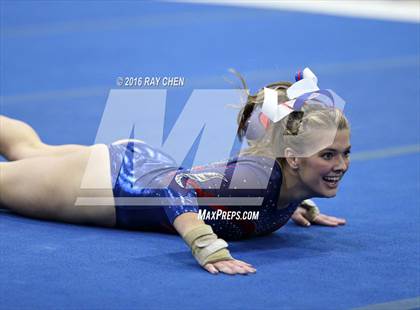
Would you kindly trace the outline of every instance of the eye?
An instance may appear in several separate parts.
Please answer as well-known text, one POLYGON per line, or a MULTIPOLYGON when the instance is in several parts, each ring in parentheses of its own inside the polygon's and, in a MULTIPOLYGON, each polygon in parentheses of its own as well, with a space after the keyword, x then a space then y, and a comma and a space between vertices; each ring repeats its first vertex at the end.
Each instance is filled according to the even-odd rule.
POLYGON ((344 155, 347 159, 350 155, 351 151, 349 150, 345 152, 344 155))
POLYGON ((323 159, 327 160, 331 160, 333 157, 333 153, 331 152, 326 152, 328 153, 324 153, 322 156, 323 159))

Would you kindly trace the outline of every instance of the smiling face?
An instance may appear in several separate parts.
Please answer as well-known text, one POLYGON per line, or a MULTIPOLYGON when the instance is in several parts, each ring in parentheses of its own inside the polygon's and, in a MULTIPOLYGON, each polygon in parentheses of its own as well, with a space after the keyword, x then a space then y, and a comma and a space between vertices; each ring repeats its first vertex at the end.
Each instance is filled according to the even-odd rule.
POLYGON ((349 156, 350 152, 350 135, 349 130, 345 129, 337 131, 333 144, 313 155, 307 158, 300 158, 298 161, 298 168, 296 172, 299 179, 304 188, 304 191, 308 193, 308 196, 315 197, 334 197, 337 192, 339 182, 348 169, 350 160, 349 156))

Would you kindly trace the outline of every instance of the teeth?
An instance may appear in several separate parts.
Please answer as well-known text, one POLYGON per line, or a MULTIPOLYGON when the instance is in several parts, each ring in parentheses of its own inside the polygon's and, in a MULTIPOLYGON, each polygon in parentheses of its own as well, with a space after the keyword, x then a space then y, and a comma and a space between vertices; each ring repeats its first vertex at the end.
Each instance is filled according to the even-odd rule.
POLYGON ((338 177, 324 177, 323 179, 328 182, 337 182, 341 179, 338 177))

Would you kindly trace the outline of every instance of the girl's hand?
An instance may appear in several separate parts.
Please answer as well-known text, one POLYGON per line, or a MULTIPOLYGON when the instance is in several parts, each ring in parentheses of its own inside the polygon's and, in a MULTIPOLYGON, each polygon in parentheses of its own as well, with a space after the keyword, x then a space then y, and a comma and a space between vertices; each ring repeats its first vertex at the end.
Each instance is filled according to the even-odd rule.
POLYGON ((251 265, 247 263, 240 260, 232 259, 234 260, 225 260, 213 263, 209 263, 204 266, 203 268, 207 270, 209 272, 213 274, 217 274, 220 272, 232 275, 237 274, 242 274, 255 273, 256 269, 251 265))
POLYGON ((309 220, 308 211, 302 207, 298 207, 295 211, 292 216, 293 221, 297 224, 301 226, 310 227, 311 223, 320 225, 336 227, 337 226, 346 224, 346 220, 344 219, 326 215, 321 213, 316 216, 311 222, 309 220))

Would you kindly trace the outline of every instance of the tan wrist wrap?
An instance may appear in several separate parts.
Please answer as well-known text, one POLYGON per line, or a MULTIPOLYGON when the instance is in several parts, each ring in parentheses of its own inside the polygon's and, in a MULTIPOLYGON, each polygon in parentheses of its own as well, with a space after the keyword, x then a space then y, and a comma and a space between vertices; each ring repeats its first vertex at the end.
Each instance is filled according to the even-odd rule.
POLYGON ((202 267, 208 263, 214 263, 218 261, 225 260, 233 259, 228 250, 227 251, 228 244, 223 240, 218 238, 216 234, 215 235, 211 227, 211 226, 203 224, 194 228, 186 233, 183 237, 185 241, 190 247, 192 250, 192 254, 202 267))
POLYGON ((320 210, 319 209, 313 201, 309 199, 308 199, 301 202, 300 206, 306 210, 307 210, 307 218, 310 222, 314 221, 316 217, 320 214, 320 210))

